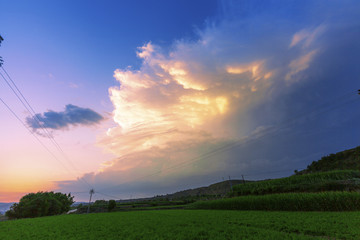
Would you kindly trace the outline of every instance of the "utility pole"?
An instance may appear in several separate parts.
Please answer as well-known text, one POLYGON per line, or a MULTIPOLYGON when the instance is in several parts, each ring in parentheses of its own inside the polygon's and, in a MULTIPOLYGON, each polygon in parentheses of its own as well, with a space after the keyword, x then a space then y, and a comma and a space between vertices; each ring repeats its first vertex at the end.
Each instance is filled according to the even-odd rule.
POLYGON ((245 184, 246 183, 244 177, 244 175, 242 175, 243 184, 245 184))
POLYGON ((92 195, 95 193, 94 189, 91 189, 89 193, 90 195, 89 203, 88 206, 87 213, 91 212, 90 211, 90 207, 92 195))
POLYGON ((231 192, 233 190, 232 185, 231 179, 229 175, 229 180, 230 188, 231 192))

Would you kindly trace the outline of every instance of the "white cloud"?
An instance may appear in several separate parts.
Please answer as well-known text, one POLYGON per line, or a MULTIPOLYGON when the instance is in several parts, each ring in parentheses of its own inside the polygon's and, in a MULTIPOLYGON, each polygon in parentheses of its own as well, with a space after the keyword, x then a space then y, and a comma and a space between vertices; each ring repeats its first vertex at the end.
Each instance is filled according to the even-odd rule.
POLYGON ((317 50, 313 50, 300 57, 296 59, 291 61, 289 65, 290 71, 286 74, 285 79, 288 81, 294 79, 294 76, 300 72, 306 70, 309 66, 310 64, 317 52, 317 50))
POLYGON ((319 26, 312 30, 308 29, 304 29, 294 34, 291 42, 289 48, 294 47, 299 44, 302 43, 303 47, 306 48, 310 46, 321 34, 323 34, 326 29, 325 25, 319 25, 319 26))

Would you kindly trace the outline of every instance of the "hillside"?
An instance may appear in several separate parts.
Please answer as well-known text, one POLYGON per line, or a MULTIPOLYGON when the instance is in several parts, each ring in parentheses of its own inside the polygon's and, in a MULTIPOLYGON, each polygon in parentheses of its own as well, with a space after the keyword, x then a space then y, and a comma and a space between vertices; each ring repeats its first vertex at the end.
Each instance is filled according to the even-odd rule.
POLYGON ((246 184, 236 185, 233 189, 231 196, 261 195, 277 193, 311 192, 338 191, 356 191, 360 189, 360 171, 352 170, 336 170, 332 171, 312 173, 299 175, 295 175, 288 177, 254 182, 246 184))
MULTIPOLYGON (((178 200, 183 200, 189 198, 196 198, 196 199, 204 197, 215 197, 224 196, 230 192, 230 181, 228 180, 212 184, 206 187, 198 187, 200 188, 189 189, 169 194, 163 195, 158 195, 153 197, 145 198, 129 199, 121 200, 117 200, 117 202, 124 203, 149 201, 161 199, 178 200)), ((231 185, 234 186, 243 183, 243 181, 241 180, 231 180, 231 185)), ((249 182, 253 182, 251 181, 245 181, 246 183, 249 182)))
MULTIPOLYGON (((181 191, 174 193, 161 196, 166 198, 173 199, 179 199, 189 197, 211 196, 223 196, 230 192, 230 181, 228 180, 226 181, 225 181, 213 184, 206 187, 203 187, 181 191)), ((241 180, 231 180, 231 185, 234 186, 243 183, 243 181, 241 180)))
POLYGON ((302 174, 320 172, 336 170, 360 170, 360 146, 357 147, 352 149, 345 150, 337 153, 322 157, 321 159, 317 161, 313 161, 310 165, 308 165, 306 169, 298 172, 298 174, 302 174))

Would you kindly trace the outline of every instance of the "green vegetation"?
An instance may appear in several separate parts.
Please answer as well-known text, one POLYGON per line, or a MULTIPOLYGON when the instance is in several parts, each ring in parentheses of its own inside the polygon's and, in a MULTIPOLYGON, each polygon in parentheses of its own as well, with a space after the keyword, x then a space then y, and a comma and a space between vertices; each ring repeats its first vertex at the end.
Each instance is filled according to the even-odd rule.
POLYGON ((55 240, 64 239, 179 239, 266 239, 338 239, 355 240, 360 239, 360 212, 275 212, 245 211, 173 210, 165 210, 163 211, 147 211, 125 212, 106 213, 82 215, 67 215, 0 222, 0 240, 20 240, 27 239, 32 240, 51 239, 55 240))
POLYGON ((108 211, 111 212, 116 206, 116 201, 114 200, 109 200, 108 207, 108 211))
MULTIPOLYGON (((187 204, 192 203, 196 200, 170 201, 159 199, 158 200, 138 201, 122 203, 117 203, 111 211, 126 211, 139 210, 162 209, 168 209, 183 208, 187 204)), ((90 212, 94 213, 109 212, 109 206, 110 202, 103 200, 98 200, 90 206, 90 212)), ((86 205, 78 205, 76 213, 86 213, 88 206, 86 205)))
POLYGON ((339 171, 322 172, 310 174, 296 175, 289 177, 277 179, 260 181, 237 185, 233 187, 233 192, 229 195, 233 196, 256 195, 260 195, 272 193, 301 192, 310 192, 333 191, 352 191, 360 188, 360 171, 350 170, 337 170, 339 171))
POLYGON ((16 203, 11 206, 10 210, 6 212, 6 216, 10 219, 28 218, 57 215, 57 214, 61 214, 70 210, 70 206, 74 203, 73 198, 70 194, 66 195, 59 192, 58 193, 50 192, 40 192, 36 193, 31 193, 24 196, 20 199, 19 203, 16 203))
POLYGON ((360 146, 358 146, 358 147, 333 154, 331 154, 327 156, 322 157, 320 160, 312 162, 305 170, 298 172, 298 174, 303 174, 323 171, 340 170, 350 169, 355 170, 360 170, 360 146))
POLYGON ((272 194, 260 196, 244 196, 218 200, 195 202, 187 207, 191 209, 215 209, 238 210, 260 210, 283 211, 360 211, 360 193, 356 192, 324 192, 320 193, 292 193, 272 194))

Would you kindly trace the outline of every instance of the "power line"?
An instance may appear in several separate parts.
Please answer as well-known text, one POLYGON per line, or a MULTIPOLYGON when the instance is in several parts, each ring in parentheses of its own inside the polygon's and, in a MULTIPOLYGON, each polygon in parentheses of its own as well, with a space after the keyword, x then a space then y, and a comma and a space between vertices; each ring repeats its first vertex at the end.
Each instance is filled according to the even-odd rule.
MULTIPOLYGON (((77 169, 66 155, 65 153, 60 146, 46 128, 43 127, 39 118, 35 112, 33 108, 17 86, 15 82, 14 81, 3 67, 1 67, 13 85, 15 87, 12 87, 10 83, 4 76, 0 71, 0 74, 6 83, 14 94, 29 113, 32 117, 37 123, 39 127, 43 130, 45 134, 51 141, 51 142, 55 147, 63 156, 67 161, 75 170, 79 175, 79 170, 77 169)), ((83 178, 77 178, 81 181, 87 185, 91 188, 93 187, 83 178)), ((31 132, 33 136, 35 136, 31 130, 26 126, 27 129, 31 132)), ((47 151, 52 153, 51 154, 51 155, 55 155, 50 151, 47 147, 47 151)), ((67 169, 67 171, 71 172, 67 169)), ((25 125, 24 123, 21 124, 25 125)), ((44 145, 43 142, 42 145, 44 145)))
POLYGON ((121 198, 114 196, 103 193, 96 191, 94 192, 97 193, 111 198, 115 199, 119 199, 120 201, 121 198))
POLYGON ((71 173, 67 167, 58 159, 42 141, 31 131, 28 127, 18 116, 5 101, 1 98, 0 99, 0 100, 4 105, 14 116, 29 132, 30 134, 34 136, 36 140, 40 143, 51 156, 56 160, 70 173, 71 173))
MULTIPOLYGON (((74 168, 74 166, 70 160, 69 160, 60 146, 55 140, 51 134, 46 129, 41 126, 40 120, 36 114, 34 110, 20 90, 7 72, 2 66, 3 62, 1 55, 0 58, 0 67, 2 68, 6 75, 10 80, 14 87, 16 88, 17 92, 14 89, 0 71, 0 74, 6 83, 25 108, 30 114, 33 118, 37 120, 38 124, 43 130, 47 136, 51 139, 51 141, 55 146, 65 157, 71 164, 74 168), (19 92, 20 96, 16 93, 19 92)), ((5 106, 15 117, 36 139, 46 150, 49 154, 55 158, 69 173, 71 173, 67 167, 56 157, 53 153, 28 127, 17 115, 10 107, 1 97, 0 99, 1 101, 5 106)), ((91 187, 89 183, 84 179, 80 178, 81 180, 91 187)), ((0 34, 0 45, 3 40, 4 40, 0 34)), ((77 170, 75 166, 75 170, 77 170)))

